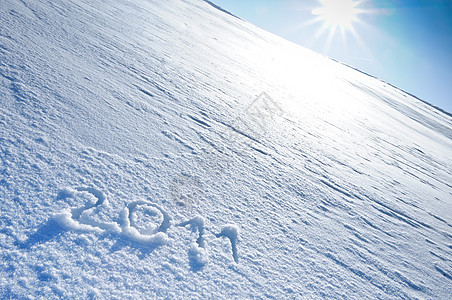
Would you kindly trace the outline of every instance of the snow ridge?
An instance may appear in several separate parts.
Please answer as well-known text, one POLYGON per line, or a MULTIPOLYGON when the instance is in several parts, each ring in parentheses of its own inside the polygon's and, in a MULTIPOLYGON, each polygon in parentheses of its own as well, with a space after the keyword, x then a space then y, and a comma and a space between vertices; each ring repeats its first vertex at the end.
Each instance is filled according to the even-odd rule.
POLYGON ((452 293, 452 120, 451 116, 390 85, 286 41, 215 8, 213 3, 197 0, 77 0, 1 0, 0 11, 0 298, 185 299, 189 298, 240 299, 256 298, 299 299, 448 299, 452 293))

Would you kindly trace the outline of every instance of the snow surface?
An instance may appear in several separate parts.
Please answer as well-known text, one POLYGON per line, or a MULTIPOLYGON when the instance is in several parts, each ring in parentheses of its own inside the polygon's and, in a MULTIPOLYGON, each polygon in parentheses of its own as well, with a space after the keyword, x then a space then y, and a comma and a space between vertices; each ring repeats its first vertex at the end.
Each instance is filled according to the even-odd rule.
POLYGON ((392 86, 277 37, 216 8, 203 0, 0 0, 0 298, 102 298, 106 299, 193 298, 245 298, 450 299, 452 295, 452 116, 392 86))

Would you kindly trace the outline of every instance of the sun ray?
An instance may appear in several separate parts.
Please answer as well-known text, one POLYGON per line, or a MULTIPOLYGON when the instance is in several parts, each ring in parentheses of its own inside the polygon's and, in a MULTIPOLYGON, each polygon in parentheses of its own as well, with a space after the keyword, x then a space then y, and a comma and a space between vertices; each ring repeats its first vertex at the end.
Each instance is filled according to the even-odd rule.
MULTIPOLYGON (((333 51, 337 51, 337 47, 342 47, 342 54, 354 53, 356 49, 348 49, 348 46, 353 44, 350 39, 357 41, 357 46, 367 53, 371 53, 364 43, 359 35, 356 27, 368 26, 365 16, 375 14, 375 11, 366 7, 366 4, 371 0, 318 0, 319 6, 306 8, 312 13, 312 18, 305 20, 290 28, 291 33, 313 26, 318 25, 309 39, 304 40, 305 45, 316 48, 320 46, 319 50, 328 56, 333 51), (319 45, 319 41, 323 41, 323 45, 319 45), (334 50, 331 49, 334 45, 334 50)), ((375 60, 372 53, 370 60, 375 60)))

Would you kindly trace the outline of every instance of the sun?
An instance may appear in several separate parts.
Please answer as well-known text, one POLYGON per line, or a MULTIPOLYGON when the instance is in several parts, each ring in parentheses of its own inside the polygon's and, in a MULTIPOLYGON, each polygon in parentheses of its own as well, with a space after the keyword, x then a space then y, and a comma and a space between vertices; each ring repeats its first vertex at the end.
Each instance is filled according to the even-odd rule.
POLYGON ((313 10, 312 13, 319 16, 320 19, 324 21, 327 26, 334 30, 339 27, 342 31, 347 30, 351 30, 353 27, 353 22, 358 21, 357 16, 361 11, 357 6, 361 3, 353 0, 318 0, 321 2, 322 6, 313 10))

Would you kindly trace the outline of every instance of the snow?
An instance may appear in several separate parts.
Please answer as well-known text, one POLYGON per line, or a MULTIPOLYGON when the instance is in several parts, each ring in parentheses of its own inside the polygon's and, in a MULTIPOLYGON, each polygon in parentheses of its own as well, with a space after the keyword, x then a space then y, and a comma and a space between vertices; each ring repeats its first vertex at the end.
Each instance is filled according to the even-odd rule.
POLYGON ((268 33, 201 0, 95 0, 1 0, 0 11, 0 298, 103 298, 107 299, 192 298, 254 298, 449 299, 452 292, 452 116, 397 88, 268 33))
POLYGON ((222 236, 226 237, 230 240, 232 253, 235 262, 238 263, 238 258, 237 245, 238 235, 239 229, 237 225, 233 224, 228 224, 224 226, 223 226, 220 233, 215 236, 219 237, 223 237, 222 236))

